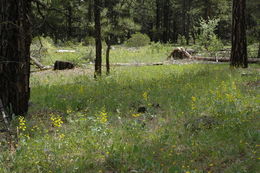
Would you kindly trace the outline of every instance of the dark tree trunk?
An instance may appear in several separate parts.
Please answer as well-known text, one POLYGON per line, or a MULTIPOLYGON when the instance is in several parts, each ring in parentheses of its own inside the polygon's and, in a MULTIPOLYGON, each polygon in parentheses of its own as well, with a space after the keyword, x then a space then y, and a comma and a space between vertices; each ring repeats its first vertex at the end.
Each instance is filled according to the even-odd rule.
POLYGON ((111 43, 109 39, 107 39, 106 42, 107 46, 106 55, 106 74, 109 75, 110 73, 110 57, 111 43))
POLYGON ((187 35, 186 26, 186 21, 187 23, 186 18, 187 10, 186 1, 188 0, 182 0, 182 36, 184 36, 186 40, 186 33, 187 35))
POLYGON ((28 104, 30 93, 29 83, 30 71, 30 55, 31 33, 31 29, 29 17, 31 10, 31 0, 1 0, 0 3, 0 97, 6 110, 12 111, 16 115, 25 115, 28 110, 28 104))
POLYGON ((68 4, 67 11, 67 24, 68 24, 67 28, 68 26, 67 31, 67 38, 69 41, 72 37, 72 21, 73 13, 72 9, 73 11, 71 4, 68 4))
POLYGON ((92 0, 89 0, 88 9, 88 22, 92 22, 93 20, 93 16, 92 18, 93 15, 92 11, 93 13, 93 5, 92 0))
POLYGON ((257 58, 260 58, 260 43, 258 43, 258 51, 257 58))
POLYGON ((160 29, 161 25, 160 27, 161 15, 160 4, 160 0, 156 0, 156 30, 155 41, 160 41, 160 29))
POLYGON ((208 20, 211 16, 211 2, 208 0, 204 0, 204 5, 203 3, 204 7, 204 20, 208 20))
POLYGON ((186 3, 187 9, 186 7, 187 11, 186 13, 187 17, 187 21, 186 26, 185 32, 186 30, 185 36, 186 40, 186 44, 189 45, 190 43, 190 29, 191 23, 190 25, 191 21, 191 17, 190 13, 191 7, 191 0, 187 0, 187 5, 186 3))
POLYGON ((231 66, 238 67, 242 67, 247 68, 248 66, 247 58, 248 60, 247 53, 247 49, 246 30, 245 14, 246 4, 246 0, 233 0, 233 10, 232 15, 233 13, 232 20, 232 41, 231 60, 231 66))
POLYGON ((102 48, 101 31, 100 14, 101 4, 100 0, 94 0, 94 8, 95 26, 95 32, 96 50, 95 68, 95 79, 97 76, 101 76, 102 70, 102 48))
POLYGON ((166 43, 169 41, 169 13, 170 9, 169 7, 170 3, 169 0, 164 0, 164 12, 163 17, 164 15, 163 24, 163 42, 166 43))

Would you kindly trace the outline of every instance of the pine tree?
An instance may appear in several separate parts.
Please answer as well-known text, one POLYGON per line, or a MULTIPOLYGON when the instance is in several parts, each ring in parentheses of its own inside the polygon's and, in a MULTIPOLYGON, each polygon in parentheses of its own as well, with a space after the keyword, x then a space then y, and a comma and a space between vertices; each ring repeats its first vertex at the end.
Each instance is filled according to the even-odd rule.
POLYGON ((30 55, 31 33, 31 29, 30 22, 29 18, 31 10, 31 0, 1 0, 0 3, 0 69, 0 97, 6 110, 8 110, 17 115, 25 115, 28 110, 28 104, 30 93, 29 83, 30 71, 30 55))
POLYGON ((232 41, 231 60, 231 66, 238 67, 242 67, 246 68, 248 67, 247 56, 247 48, 246 31, 245 14, 246 4, 246 0, 233 0, 232 25, 232 41))
POLYGON ((95 32, 96 50, 95 68, 95 79, 97 76, 101 76, 102 70, 102 48, 101 31, 101 1, 99 0, 94 0, 94 9, 95 27, 95 32))

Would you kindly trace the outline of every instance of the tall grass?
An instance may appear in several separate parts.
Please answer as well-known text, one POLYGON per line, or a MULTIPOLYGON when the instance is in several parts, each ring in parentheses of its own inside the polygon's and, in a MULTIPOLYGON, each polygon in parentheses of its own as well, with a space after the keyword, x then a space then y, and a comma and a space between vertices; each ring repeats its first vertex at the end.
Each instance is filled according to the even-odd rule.
MULTIPOLYGON (((253 68, 245 72, 252 74, 248 78, 241 75, 246 70, 231 70, 225 65, 175 65, 173 66, 117 68, 110 76, 94 80, 84 72, 80 72, 76 75, 71 76, 69 72, 60 72, 44 73, 44 78, 40 78, 40 74, 33 74, 31 84, 32 88, 30 116, 25 119, 25 123, 19 119, 12 122, 18 126, 19 136, 16 152, 12 153, 1 150, 0 161, 0 172, 137 172, 164 172, 168 173, 191 172, 195 173, 210 172, 245 172, 256 173, 259 168, 259 146, 260 142, 259 129, 260 122, 259 117, 259 90, 255 81, 259 81, 259 72, 253 68), (138 111, 141 107, 147 110, 143 113, 138 111)), ((8 145, 3 141, 2 146, 8 145)))

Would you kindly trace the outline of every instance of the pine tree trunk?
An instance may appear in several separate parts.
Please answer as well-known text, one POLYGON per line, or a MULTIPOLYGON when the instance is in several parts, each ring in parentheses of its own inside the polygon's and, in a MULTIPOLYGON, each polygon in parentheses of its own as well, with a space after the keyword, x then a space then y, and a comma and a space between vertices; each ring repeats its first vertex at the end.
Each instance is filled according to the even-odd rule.
POLYGON ((258 51, 257 58, 260 58, 260 43, 258 43, 258 51))
POLYGON ((28 110, 28 104, 30 93, 29 83, 30 71, 30 53, 31 35, 31 31, 30 22, 28 16, 30 15, 31 7, 31 0, 1 0, 0 3, 0 97, 3 102, 5 109, 10 111, 16 115, 25 115, 28 110))
POLYGON ((233 10, 232 15, 233 13, 232 20, 232 41, 231 60, 231 66, 236 67, 240 67, 247 68, 248 66, 247 58, 248 60, 247 54, 247 50, 246 31, 245 12, 246 6, 246 0, 233 0, 233 10))
POLYGON ((67 11, 67 40, 70 40, 72 37, 72 24, 73 20, 72 22, 73 13, 73 9, 71 5, 72 4, 68 4, 67 11))
POLYGON ((156 30, 155 41, 160 41, 160 25, 161 21, 160 23, 161 17, 160 2, 160 0, 156 0, 156 30))
POLYGON ((102 48, 101 31, 100 14, 101 4, 100 0, 94 0, 94 8, 95 26, 95 32, 96 50, 95 68, 95 73, 94 77, 101 76, 102 70, 102 48))
POLYGON ((107 43, 106 58, 106 74, 109 75, 110 73, 110 55, 111 45, 109 41, 107 43))
POLYGON ((169 7, 170 3, 169 0, 164 0, 164 12, 163 27, 164 27, 163 30, 163 42, 166 43, 167 43, 168 40, 169 42, 169 11, 170 11, 169 7))

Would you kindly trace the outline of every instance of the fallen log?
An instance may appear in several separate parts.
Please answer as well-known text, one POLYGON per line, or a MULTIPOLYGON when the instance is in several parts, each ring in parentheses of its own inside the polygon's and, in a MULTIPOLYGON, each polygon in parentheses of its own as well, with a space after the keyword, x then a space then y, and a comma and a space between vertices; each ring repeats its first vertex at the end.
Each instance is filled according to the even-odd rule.
MULTIPOLYGON (((230 58, 220 58, 206 57, 192 57, 193 60, 203 61, 207 61, 222 62, 230 62, 230 58)), ((248 61, 248 63, 260 63, 260 59, 258 58, 249 58, 248 61)))
POLYGON ((32 60, 33 64, 37 66, 38 68, 43 69, 45 68, 45 66, 39 62, 36 58, 32 57, 29 58, 32 60))
POLYGON ((157 62, 153 63, 116 63, 110 65, 112 66, 156 66, 165 65, 165 63, 163 62, 157 62))

